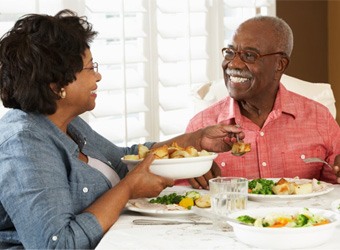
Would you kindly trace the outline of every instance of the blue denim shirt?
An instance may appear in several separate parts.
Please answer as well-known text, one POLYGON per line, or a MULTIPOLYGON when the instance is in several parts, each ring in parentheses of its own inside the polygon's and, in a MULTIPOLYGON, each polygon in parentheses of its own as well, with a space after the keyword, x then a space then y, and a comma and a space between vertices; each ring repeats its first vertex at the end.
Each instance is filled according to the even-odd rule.
MULTIPOLYGON (((100 160, 113 168, 121 179, 128 173, 127 166, 119 160, 126 154, 137 154, 138 150, 137 144, 129 148, 118 147, 107 140, 91 129, 88 124, 78 117, 71 122, 68 127, 68 132, 73 139, 71 139, 43 115, 23 112, 19 110, 9 110, 0 121, 0 244, 22 245, 26 248, 32 249, 51 248, 75 249, 94 248, 103 236, 103 231, 94 215, 82 211, 100 196, 112 187, 110 181, 100 172, 78 159, 79 150, 87 155, 100 160)), ((152 143, 145 143, 146 146, 151 147, 152 143)))

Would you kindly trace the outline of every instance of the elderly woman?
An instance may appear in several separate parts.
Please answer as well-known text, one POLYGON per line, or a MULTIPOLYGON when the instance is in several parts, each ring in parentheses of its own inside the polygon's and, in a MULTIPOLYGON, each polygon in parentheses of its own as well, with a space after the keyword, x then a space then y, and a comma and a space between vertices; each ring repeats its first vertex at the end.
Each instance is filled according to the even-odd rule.
MULTIPOLYGON (((19 19, 14 26, 0 41, 0 96, 5 107, 11 108, 0 121, 0 247, 49 248, 94 248, 108 229, 114 224, 129 199, 156 196, 166 187, 174 185, 174 181, 149 173, 149 168, 154 156, 150 155, 132 171, 128 172, 126 165, 119 160, 125 154, 137 154, 138 150, 137 144, 126 148, 116 146, 95 132, 78 116, 84 112, 94 109, 95 104, 97 84, 101 79, 97 63, 93 62, 89 44, 96 34, 89 23, 83 18, 68 10, 64 10, 53 16, 31 14, 19 19)), ((230 145, 234 133, 239 133, 243 139, 244 135, 238 127, 217 125, 205 128, 195 132, 182 135, 163 143, 144 143, 149 148, 156 147, 176 141, 179 145, 186 146, 192 145, 199 150, 220 151, 230 150, 230 145)))

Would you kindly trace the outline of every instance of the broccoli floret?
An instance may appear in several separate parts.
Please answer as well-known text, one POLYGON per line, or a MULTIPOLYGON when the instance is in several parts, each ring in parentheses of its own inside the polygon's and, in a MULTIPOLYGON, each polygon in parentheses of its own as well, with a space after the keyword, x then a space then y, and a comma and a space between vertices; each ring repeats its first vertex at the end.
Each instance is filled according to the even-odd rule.
POLYGON ((181 195, 177 195, 176 193, 171 193, 171 194, 158 197, 150 200, 149 202, 152 203, 159 203, 168 205, 171 204, 177 204, 185 197, 181 195))
POLYGON ((185 196, 189 198, 193 198, 191 199, 195 200, 201 197, 200 193, 196 191, 190 191, 186 192, 185 196))
POLYGON ((269 223, 265 222, 261 225, 263 225, 263 227, 269 227, 271 225, 269 223))
POLYGON ((181 195, 177 195, 173 197, 173 199, 167 204, 179 204, 180 202, 180 201, 185 197, 181 195))
POLYGON ((274 184, 275 184, 273 180, 261 179, 255 179, 251 181, 250 181, 248 185, 249 189, 251 189, 251 193, 256 194, 265 194, 263 195, 269 194, 273 194, 272 187, 273 189, 274 184))
POLYGON ((305 215, 303 214, 299 214, 296 218, 296 227, 301 227, 305 226, 308 222, 309 218, 305 215))
POLYGON ((245 223, 252 225, 253 225, 256 219, 250 216, 246 215, 242 215, 242 216, 237 217, 237 221, 238 220, 245 223))

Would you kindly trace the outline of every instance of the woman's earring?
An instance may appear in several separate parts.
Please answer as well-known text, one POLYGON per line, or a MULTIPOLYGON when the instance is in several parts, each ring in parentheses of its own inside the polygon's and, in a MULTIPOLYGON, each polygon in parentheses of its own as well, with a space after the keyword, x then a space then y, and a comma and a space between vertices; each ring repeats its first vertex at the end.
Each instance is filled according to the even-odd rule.
POLYGON ((62 99, 66 98, 66 90, 63 88, 61 88, 59 95, 62 99))

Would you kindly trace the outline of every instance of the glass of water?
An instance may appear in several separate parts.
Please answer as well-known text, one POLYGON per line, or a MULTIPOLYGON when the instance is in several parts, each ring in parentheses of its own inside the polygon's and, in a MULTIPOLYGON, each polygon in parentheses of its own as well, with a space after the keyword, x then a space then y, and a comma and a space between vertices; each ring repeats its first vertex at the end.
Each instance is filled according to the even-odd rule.
POLYGON ((247 205, 248 195, 248 181, 246 178, 236 177, 218 177, 209 180, 210 193, 211 201, 212 212, 217 215, 213 222, 214 228, 224 230, 228 230, 228 224, 220 217, 226 217, 229 213, 240 210, 246 209, 247 205))

